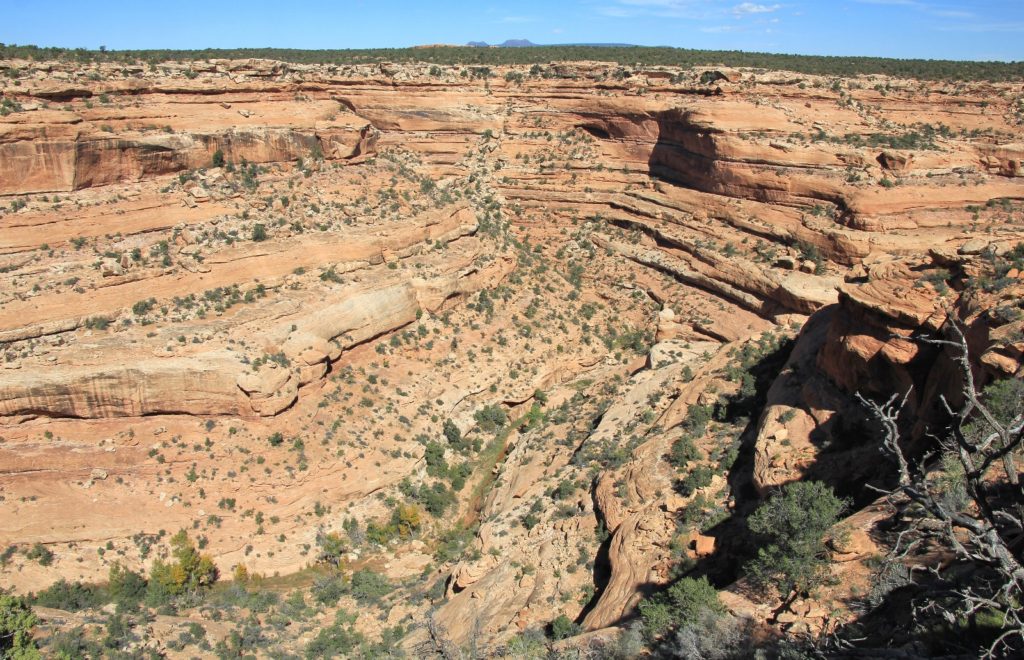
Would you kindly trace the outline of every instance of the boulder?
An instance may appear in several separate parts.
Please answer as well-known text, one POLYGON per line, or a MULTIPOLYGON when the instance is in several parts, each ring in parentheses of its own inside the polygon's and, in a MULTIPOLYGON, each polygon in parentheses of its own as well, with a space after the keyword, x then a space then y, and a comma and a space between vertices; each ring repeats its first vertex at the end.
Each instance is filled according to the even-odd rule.
POLYGON ((124 275, 124 269, 118 261, 111 259, 104 259, 101 265, 101 273, 102 277, 112 277, 124 275))
POLYGON ((913 155, 886 150, 881 152, 877 158, 878 163, 886 170, 898 173, 902 173, 908 170, 913 159, 913 155))
POLYGON ((981 238, 974 238, 968 240, 962 244, 958 251, 959 254, 964 255, 979 255, 989 247, 989 241, 981 238))

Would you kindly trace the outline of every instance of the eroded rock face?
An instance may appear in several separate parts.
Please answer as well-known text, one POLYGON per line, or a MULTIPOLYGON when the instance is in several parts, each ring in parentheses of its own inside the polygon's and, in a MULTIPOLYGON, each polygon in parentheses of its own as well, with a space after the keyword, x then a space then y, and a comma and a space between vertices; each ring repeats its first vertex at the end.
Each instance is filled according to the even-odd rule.
POLYGON ((768 405, 762 414, 756 442, 754 484, 762 493, 809 474, 852 483, 871 478, 870 458, 876 451, 872 442, 860 438, 868 429, 856 421, 864 414, 854 399, 855 394, 882 401, 896 394, 906 396, 905 419, 917 420, 913 428, 907 429, 912 439, 919 439, 934 425, 941 425, 947 416, 940 402, 943 398, 955 407, 962 399, 952 350, 927 341, 946 338, 942 331, 954 312, 965 328, 980 387, 995 378, 1017 375, 1020 369, 1020 352, 1012 339, 1021 319, 999 301, 1017 302, 1021 285, 1009 278, 996 294, 978 289, 956 290, 944 284, 924 283, 928 273, 950 274, 946 267, 952 266, 963 282, 989 268, 987 261, 967 255, 956 258, 934 254, 929 260, 916 259, 888 261, 868 266, 866 280, 842 285, 839 303, 810 317, 786 366, 768 393, 768 405))
POLYGON ((113 417, 136 417, 145 415, 182 413, 199 415, 237 414, 245 409, 231 374, 238 365, 230 356, 221 354, 192 359, 148 360, 118 367, 112 365, 96 368, 68 368, 54 367, 32 374, 23 370, 0 372, 0 414, 12 416, 33 415, 86 418, 113 417))
MULTIPOLYGON (((190 529, 202 535, 225 576, 237 563, 264 574, 296 572, 316 560, 318 533, 336 530, 347 542, 345 558, 402 581, 423 574, 432 596, 404 586, 387 624, 433 620, 403 641, 410 654, 475 640, 487 648, 565 615, 600 639, 636 616, 636 603, 670 579, 681 555, 714 565, 736 549, 736 518, 774 488, 801 477, 845 484, 877 477, 877 454, 858 425, 853 393, 882 397, 912 387, 908 406, 926 423, 939 417, 919 403, 954 394, 942 351, 917 340, 938 331, 952 309, 966 319, 982 377, 1020 373, 1020 264, 983 283, 993 258, 1018 259, 1022 156, 1003 86, 890 83, 899 93, 882 96, 864 79, 836 94, 828 81, 780 72, 648 69, 621 76, 611 63, 552 64, 539 75, 504 68, 482 81, 465 68, 410 64, 331 67, 248 60, 90 71, 59 63, 17 62, 20 86, 0 82, 23 107, 0 121, 0 423, 0 547, 46 543, 56 554, 51 568, 18 555, 0 570, 4 584, 23 592, 46 587, 56 578, 104 580, 113 558, 145 570, 161 530, 190 529), (454 485, 430 442, 438 442, 447 467, 469 466, 465 484, 442 512, 429 513, 420 488, 454 485), (392 521, 391 500, 415 507, 422 524, 382 543, 367 541, 365 529, 392 521), (918 149, 888 147, 922 121, 951 127, 918 149), (763 375, 753 396, 742 376, 763 362, 776 372, 763 375), (765 393, 766 404, 727 420, 711 414, 751 404, 765 393), (685 461, 672 453, 684 436, 695 446, 685 461), (753 451, 737 458, 745 432, 753 451), (466 442, 448 442, 452 424, 466 442)), ((860 580, 880 513, 865 508, 840 554, 851 585, 860 580)), ((771 609, 738 593, 724 595, 729 608, 765 623, 771 609)), ((375 636, 377 611, 342 601, 375 636)), ((789 625, 826 620, 809 601, 789 625)))

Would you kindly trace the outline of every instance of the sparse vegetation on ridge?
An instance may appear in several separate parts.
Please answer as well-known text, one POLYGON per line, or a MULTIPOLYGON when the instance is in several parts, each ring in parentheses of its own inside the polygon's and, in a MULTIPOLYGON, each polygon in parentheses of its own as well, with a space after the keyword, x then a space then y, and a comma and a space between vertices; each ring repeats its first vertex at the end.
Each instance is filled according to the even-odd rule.
POLYGON ((898 59, 869 57, 789 55, 738 51, 718 51, 655 47, 538 46, 526 48, 484 48, 449 46, 396 49, 305 50, 298 49, 252 48, 187 50, 106 50, 70 49, 24 45, 4 45, 0 50, 0 59, 20 58, 41 60, 60 59, 81 62, 153 62, 260 58, 296 63, 355 64, 381 62, 420 62, 438 65, 477 65, 476 77, 483 77, 481 65, 521 65, 584 61, 614 62, 624 65, 688 67, 703 66, 749 67, 821 75, 880 75, 933 80, 973 80, 1008 81, 1024 79, 1024 63, 955 61, 948 60, 898 59))

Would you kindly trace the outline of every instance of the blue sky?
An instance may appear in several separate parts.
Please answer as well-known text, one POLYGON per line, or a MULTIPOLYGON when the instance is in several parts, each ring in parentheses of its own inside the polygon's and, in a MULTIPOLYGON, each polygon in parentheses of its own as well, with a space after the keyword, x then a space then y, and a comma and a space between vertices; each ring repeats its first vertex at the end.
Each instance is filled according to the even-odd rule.
POLYGON ((697 48, 817 54, 964 59, 1024 60, 1024 0, 657 0, 530 0, 521 2, 372 0, 248 0, 241 2, 178 0, 171 2, 80 0, 0 0, 4 18, 0 28, 0 42, 64 47, 159 48, 250 47, 339 48, 398 47, 430 43, 463 44, 474 39, 497 43, 510 38, 525 38, 537 43, 617 42, 697 48))

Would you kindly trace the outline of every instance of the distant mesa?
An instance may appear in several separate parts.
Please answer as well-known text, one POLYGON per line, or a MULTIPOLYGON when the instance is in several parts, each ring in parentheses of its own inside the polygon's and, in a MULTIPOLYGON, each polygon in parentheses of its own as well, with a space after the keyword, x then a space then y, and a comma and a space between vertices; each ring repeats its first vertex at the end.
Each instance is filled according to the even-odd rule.
POLYGON ((466 46, 484 48, 488 47, 509 48, 542 47, 546 46, 551 47, 577 46, 594 47, 634 47, 634 44, 620 43, 581 43, 551 44, 543 45, 534 43, 526 39, 509 39, 500 44, 491 45, 483 41, 472 41, 467 43, 466 46))
MULTIPOLYGON (((527 39, 509 39, 500 44, 495 44, 493 47, 531 47, 538 46, 527 39)), ((472 41, 467 43, 467 46, 474 47, 492 47, 492 44, 482 41, 472 41)))
POLYGON ((509 39, 499 45, 502 47, 530 47, 537 45, 526 39, 509 39))

